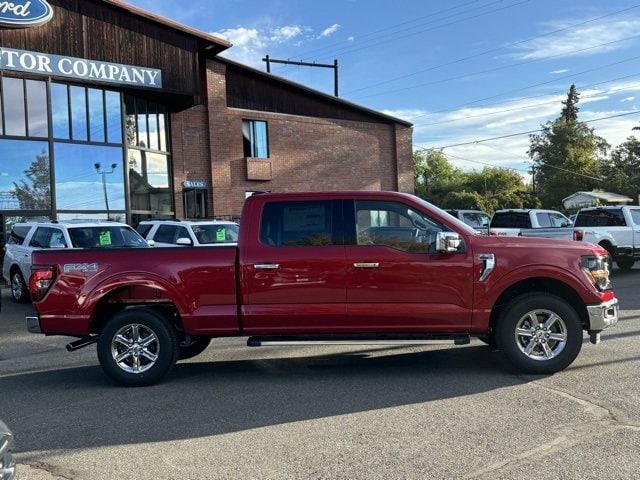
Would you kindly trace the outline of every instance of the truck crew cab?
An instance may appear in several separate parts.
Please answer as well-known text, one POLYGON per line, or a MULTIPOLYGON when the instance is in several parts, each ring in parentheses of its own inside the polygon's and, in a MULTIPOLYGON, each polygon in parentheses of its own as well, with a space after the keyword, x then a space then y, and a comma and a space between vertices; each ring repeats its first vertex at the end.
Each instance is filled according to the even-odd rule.
POLYGON ((513 237, 487 237, 416 196, 389 192, 338 192, 330 193, 267 194, 250 197, 243 208, 238 247, 93 251, 36 251, 30 289, 37 313, 26 317, 30 332, 79 337, 67 349, 74 350, 97 342, 98 358, 105 372, 116 381, 133 387, 158 382, 177 361, 200 354, 215 337, 248 336, 248 346, 325 343, 424 343, 444 339, 464 345, 473 335, 499 347, 519 370, 535 373, 555 373, 571 364, 581 349, 584 329, 595 344, 601 331, 617 322, 618 308, 605 265, 607 252, 598 246, 569 241, 513 237))

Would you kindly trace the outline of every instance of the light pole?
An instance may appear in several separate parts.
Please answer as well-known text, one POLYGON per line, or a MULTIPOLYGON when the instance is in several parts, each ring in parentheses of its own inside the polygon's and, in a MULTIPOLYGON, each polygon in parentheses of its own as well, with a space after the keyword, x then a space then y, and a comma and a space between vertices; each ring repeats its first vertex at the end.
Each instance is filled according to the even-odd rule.
POLYGON ((94 166, 98 174, 101 175, 103 188, 104 197, 107 214, 107 220, 109 220, 109 214, 110 216, 107 191, 106 180, 106 175, 114 173, 117 167, 116 163, 111 164, 111 170, 103 170, 101 164, 102 163, 95 163, 94 166))

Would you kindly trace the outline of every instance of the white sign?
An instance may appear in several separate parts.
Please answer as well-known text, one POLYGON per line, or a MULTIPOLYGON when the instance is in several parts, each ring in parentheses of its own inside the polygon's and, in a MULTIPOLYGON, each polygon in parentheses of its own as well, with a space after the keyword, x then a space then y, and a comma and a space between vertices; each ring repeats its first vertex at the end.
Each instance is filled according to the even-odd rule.
POLYGON ((205 189, 207 185, 207 182, 203 180, 188 180, 183 182, 183 188, 200 189, 205 189))
POLYGON ((33 27, 41 25, 49 21, 53 16, 53 10, 46 0, 14 0, 10 1, 0 1, 0 27, 19 28, 33 27))
POLYGON ((92 81, 158 89, 162 88, 162 70, 83 59, 79 58, 55 55, 5 48, 0 48, 0 70, 9 70, 71 78, 92 81))

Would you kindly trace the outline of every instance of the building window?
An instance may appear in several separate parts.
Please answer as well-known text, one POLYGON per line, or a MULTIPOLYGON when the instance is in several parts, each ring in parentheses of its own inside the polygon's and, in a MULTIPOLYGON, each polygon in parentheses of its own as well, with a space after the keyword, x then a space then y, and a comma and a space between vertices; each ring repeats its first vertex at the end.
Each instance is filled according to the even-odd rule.
POLYGON ((147 101, 141 98, 135 98, 127 95, 125 97, 127 145, 130 147, 166 152, 169 150, 167 130, 167 112, 165 107, 156 103, 147 101))
POLYGON ((0 210, 22 211, 41 210, 49 210, 51 206, 49 147, 47 141, 36 141, 1 139, 0 144, 0 210))
POLYGON ((243 120, 242 130, 243 132, 244 154, 245 157, 258 158, 269 158, 269 152, 268 129, 266 121, 250 120, 243 120))
POLYGON ((131 200, 131 210, 138 212, 151 212, 155 214, 170 215, 173 211, 173 196, 170 181, 169 156, 162 154, 134 149, 129 149, 128 154, 128 162, 131 200))

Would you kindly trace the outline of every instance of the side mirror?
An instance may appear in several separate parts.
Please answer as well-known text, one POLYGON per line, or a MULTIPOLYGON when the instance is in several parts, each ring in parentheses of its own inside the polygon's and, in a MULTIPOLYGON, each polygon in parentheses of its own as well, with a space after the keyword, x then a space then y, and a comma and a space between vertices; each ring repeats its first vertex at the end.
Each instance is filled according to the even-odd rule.
POLYGON ((147 240, 147 243, 149 247, 155 247, 155 241, 153 240, 147 240))
POLYGON ((462 237, 458 233, 452 232, 438 232, 436 236, 436 252, 443 253, 457 252, 462 243, 462 237))
POLYGON ((180 246, 191 246, 192 244, 192 240, 188 238, 183 238, 185 237, 177 239, 176 244, 180 246))

